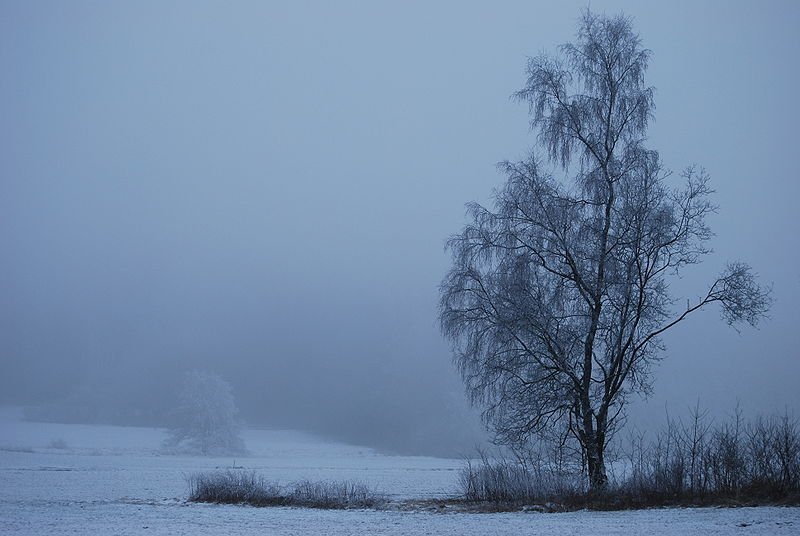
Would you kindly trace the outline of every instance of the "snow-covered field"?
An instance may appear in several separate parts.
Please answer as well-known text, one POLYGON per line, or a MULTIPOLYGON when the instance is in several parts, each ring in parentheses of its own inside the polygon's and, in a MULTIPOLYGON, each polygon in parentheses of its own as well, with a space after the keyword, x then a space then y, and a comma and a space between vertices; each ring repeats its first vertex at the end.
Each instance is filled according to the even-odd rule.
POLYGON ((296 431, 248 430, 244 437, 252 455, 241 459, 168 456, 158 453, 164 431, 148 428, 30 423, 21 420, 17 410, 0 410, 0 534, 204 535, 208 534, 323 535, 368 534, 416 535, 427 534, 642 534, 701 534, 705 536, 736 534, 800 534, 800 508, 672 509, 626 512, 579 512, 559 514, 524 513, 478 514, 419 511, 326 511, 295 508, 260 508, 191 504, 184 502, 187 492, 186 475, 208 469, 243 466, 285 484, 298 479, 363 481, 393 499, 442 497, 455 494, 460 460, 385 455, 368 448, 327 441, 296 431))

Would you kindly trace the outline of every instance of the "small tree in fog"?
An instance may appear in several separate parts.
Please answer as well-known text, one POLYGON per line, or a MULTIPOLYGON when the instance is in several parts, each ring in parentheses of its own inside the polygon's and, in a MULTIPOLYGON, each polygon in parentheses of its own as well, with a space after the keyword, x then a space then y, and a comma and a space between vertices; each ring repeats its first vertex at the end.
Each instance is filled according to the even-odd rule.
POLYGON ((606 487, 605 448, 619 423, 628 395, 648 390, 650 369, 663 349, 659 335, 697 311, 713 303, 720 304, 723 318, 729 324, 756 324, 769 307, 769 292, 758 284, 748 265, 733 261, 698 299, 678 302, 669 294, 669 278, 683 268, 698 263, 710 251, 705 242, 712 236, 705 217, 715 210, 706 173, 691 167, 682 174, 683 187, 671 188, 657 152, 644 146, 646 129, 654 111, 653 88, 646 86, 644 77, 650 56, 627 18, 598 16, 587 12, 581 20, 576 42, 562 46, 558 57, 542 56, 529 60, 526 86, 514 96, 530 105, 531 121, 546 158, 500 164, 508 182, 495 194, 494 209, 469 204, 469 224, 448 242, 454 264, 441 285, 440 317, 443 333, 451 340, 459 367, 473 401, 485 407, 484 416, 502 443, 522 446, 533 435, 561 428, 578 442, 593 491, 606 487), (565 178, 557 178, 544 168, 548 161, 565 178))
POLYGON ((241 454, 245 452, 244 443, 240 436, 240 429, 237 417, 238 412, 230 384, 215 374, 197 371, 186 373, 179 396, 176 425, 169 430, 169 435, 164 444, 166 448, 180 452, 207 455, 224 455, 241 454))

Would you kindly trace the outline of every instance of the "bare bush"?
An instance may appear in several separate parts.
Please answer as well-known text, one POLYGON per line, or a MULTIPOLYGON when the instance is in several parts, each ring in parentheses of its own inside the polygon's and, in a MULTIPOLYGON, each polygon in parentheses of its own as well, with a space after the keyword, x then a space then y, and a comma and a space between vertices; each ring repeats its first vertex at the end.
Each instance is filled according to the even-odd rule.
POLYGON ((744 443, 745 438, 741 414, 738 408, 731 422, 726 422, 714 430, 708 452, 708 461, 714 488, 716 492, 725 496, 737 498, 744 484, 747 462, 744 443))
POLYGON ((708 413, 695 406, 687 420, 668 418, 666 425, 648 440, 644 433, 631 432, 626 446, 619 447, 621 454, 612 471, 608 488, 601 493, 586 489, 585 479, 581 474, 581 463, 572 458, 565 462, 559 458, 565 452, 552 449, 531 450, 527 455, 511 459, 500 456, 491 458, 482 452, 477 461, 468 460, 460 476, 461 492, 466 500, 494 505, 499 504, 513 505, 554 503, 564 508, 586 507, 608 509, 674 505, 744 504, 764 503, 800 504, 800 422, 790 415, 759 417, 747 423, 738 407, 729 419, 716 423, 709 420, 708 413))
POLYGON ((787 413, 780 417, 758 418, 747 430, 748 481, 751 493, 770 496, 777 496, 796 493, 800 490, 800 430, 796 419, 791 418, 787 413))
POLYGON ((688 423, 669 419, 665 428, 657 433, 653 441, 646 443, 641 435, 633 437, 622 464, 626 469, 614 487, 613 494, 637 504, 694 503, 705 504, 731 501, 744 502, 763 501, 796 503, 800 498, 800 428, 796 419, 788 415, 757 418, 749 423, 745 422, 738 407, 729 420, 715 425, 708 420, 707 413, 695 408, 688 423))
POLYGON ((466 465, 461 471, 459 481, 461 492, 464 498, 469 501, 514 504, 539 503, 555 501, 568 497, 581 495, 585 491, 584 480, 580 465, 569 470, 541 456, 541 451, 533 451, 525 457, 517 456, 516 460, 501 456, 490 457, 484 452, 479 452, 478 460, 467 460, 466 465))
POLYGON ((384 502, 383 498, 363 483, 348 481, 309 481, 305 480, 292 485, 289 494, 291 504, 306 507, 329 509, 354 508, 372 508, 384 502))
POLYGON ((196 502, 234 504, 248 504, 254 506, 277 506, 285 504, 285 498, 280 487, 253 472, 238 470, 227 470, 204 473, 196 473, 188 478, 190 489, 189 501, 196 502))
POLYGON ((189 477, 190 492, 189 501, 196 502, 231 504, 245 504, 253 506, 296 506, 326 509, 373 508, 385 502, 385 498, 363 483, 347 481, 300 481, 284 487, 274 482, 267 480, 251 471, 229 470, 195 474, 189 477))

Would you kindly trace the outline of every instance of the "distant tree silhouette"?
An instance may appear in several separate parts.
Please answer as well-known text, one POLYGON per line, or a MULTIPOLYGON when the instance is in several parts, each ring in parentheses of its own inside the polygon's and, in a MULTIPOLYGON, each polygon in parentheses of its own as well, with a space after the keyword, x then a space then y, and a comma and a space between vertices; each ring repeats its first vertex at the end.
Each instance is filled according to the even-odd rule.
POLYGON ((240 434, 240 427, 237 418, 238 410, 235 403, 230 384, 217 375, 207 372, 193 371, 186 374, 179 396, 179 405, 176 411, 176 424, 168 431, 169 435, 164 444, 165 448, 179 452, 206 455, 223 455, 242 454, 246 452, 245 446, 240 434))

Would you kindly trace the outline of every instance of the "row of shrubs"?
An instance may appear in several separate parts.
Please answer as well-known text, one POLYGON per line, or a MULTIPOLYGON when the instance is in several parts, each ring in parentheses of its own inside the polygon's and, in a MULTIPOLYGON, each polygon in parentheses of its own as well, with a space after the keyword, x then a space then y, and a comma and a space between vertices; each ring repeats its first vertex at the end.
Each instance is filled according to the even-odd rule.
MULTIPOLYGON (((513 457, 491 456, 481 452, 478 459, 469 460, 459 477, 463 500, 487 505, 491 508, 526 505, 546 505, 547 509, 586 507, 603 508, 631 508, 666 505, 741 504, 800 504, 800 423, 790 415, 763 417, 745 423, 739 411, 727 422, 714 423, 696 408, 687 421, 668 419, 666 426, 648 439, 642 434, 631 434, 624 446, 617 446, 614 461, 609 464, 609 484, 604 493, 589 494, 583 464, 566 443, 530 449, 513 457)), ((359 482, 303 481, 283 486, 242 468, 195 474, 189 478, 191 501, 259 506, 296 506, 333 509, 379 507, 386 504, 386 498, 359 482)))
POLYGON ((335 482, 329 481, 301 481, 286 486, 282 486, 250 471, 235 469, 222 470, 195 474, 189 477, 190 492, 189 500, 193 502, 231 504, 245 504, 253 506, 295 506, 330 509, 363 508, 375 508, 384 502, 384 498, 364 484, 350 481, 335 482))
POLYGON ((696 408, 688 421, 669 419, 665 427, 648 440, 643 434, 632 434, 624 447, 618 447, 614 463, 609 464, 609 484, 605 493, 589 495, 581 461, 565 455, 564 450, 537 451, 509 458, 482 456, 476 461, 468 461, 460 479, 462 495, 468 501, 511 504, 537 504, 552 503, 565 507, 586 506, 618 508, 687 504, 762 503, 800 504, 800 427, 797 420, 788 415, 758 418, 746 423, 738 411, 730 421, 714 424, 705 413, 696 408))
POLYGON ((800 498, 800 427, 797 420, 787 414, 781 416, 759 417, 746 423, 738 410, 730 421, 715 424, 707 418, 707 414, 696 408, 687 422, 672 420, 648 443, 641 435, 632 437, 623 453, 620 475, 615 484, 620 494, 648 502, 697 502, 701 503, 727 501, 746 502, 798 502, 800 498))

